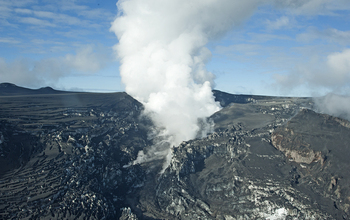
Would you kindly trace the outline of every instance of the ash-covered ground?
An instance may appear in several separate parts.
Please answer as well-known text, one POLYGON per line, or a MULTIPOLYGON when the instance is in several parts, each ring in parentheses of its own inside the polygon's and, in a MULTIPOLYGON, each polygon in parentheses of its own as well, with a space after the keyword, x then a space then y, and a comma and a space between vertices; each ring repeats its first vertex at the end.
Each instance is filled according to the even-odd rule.
POLYGON ((135 160, 140 149, 146 151, 154 144, 149 135, 155 128, 149 119, 140 116, 144 106, 125 93, 104 94, 60 92, 47 88, 32 90, 21 88, 11 84, 0 84, 0 219, 281 219, 350 219, 350 123, 346 120, 314 112, 312 98, 300 98, 270 97, 247 95, 235 95, 214 91, 215 98, 224 108, 210 117, 215 123, 215 131, 205 138, 186 141, 174 147, 170 166, 160 175, 163 161, 159 160, 131 166, 124 166, 135 160))

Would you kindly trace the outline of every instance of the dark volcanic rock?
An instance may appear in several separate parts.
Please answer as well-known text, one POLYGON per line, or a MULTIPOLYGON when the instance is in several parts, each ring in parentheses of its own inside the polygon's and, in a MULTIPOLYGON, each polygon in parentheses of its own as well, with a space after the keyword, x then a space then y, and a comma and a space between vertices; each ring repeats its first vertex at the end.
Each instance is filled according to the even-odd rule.
POLYGON ((126 168, 122 167, 136 158, 137 153, 150 143, 147 138, 147 121, 139 117, 143 106, 125 93, 105 94, 80 94, 71 93, 65 94, 30 96, 3 96, 0 100, 0 154, 0 219, 20 219, 24 218, 41 219, 68 219, 83 218, 94 219, 114 219, 123 212, 121 208, 126 207, 126 197, 144 184, 145 173, 139 165, 126 168))
POLYGON ((298 180, 300 187, 311 187, 313 193, 317 193, 321 197, 326 197, 333 201, 333 208, 339 209, 345 211, 347 216, 350 216, 350 165, 349 161, 350 151, 350 122, 342 119, 322 114, 318 114, 310 110, 305 109, 292 119, 285 125, 275 130, 271 137, 273 145, 278 149, 284 153, 287 158, 294 162, 301 172, 298 180))
MULTIPOLYGON (((310 171, 290 160, 290 157, 273 146, 274 136, 295 120, 289 118, 301 111, 295 118, 299 120, 300 115, 306 112, 310 113, 309 120, 303 119, 299 121, 312 126, 321 126, 316 119, 323 116, 308 110, 301 110, 307 103, 305 99, 283 100, 276 101, 271 99, 243 105, 236 104, 229 106, 212 116, 216 124, 216 132, 203 139, 185 142, 174 148, 171 164, 167 170, 154 181, 155 197, 148 197, 150 188, 141 191, 141 199, 141 207, 145 216, 163 219, 347 219, 349 213, 346 193, 335 201, 329 189, 337 196, 337 187, 341 187, 339 184, 339 174, 347 175, 349 166, 345 164, 336 177, 331 176, 325 185, 317 185, 315 180, 311 183, 310 171), (316 118, 311 118, 314 113, 316 118)), ((310 129, 306 137, 316 135, 318 131, 305 127, 300 129, 302 134, 305 130, 310 129)), ((320 168, 317 172, 325 177, 334 171, 320 168)), ((331 125, 325 124, 322 129, 327 130, 327 127, 331 127, 335 130, 342 129, 335 124, 331 125)), ((339 126, 348 126, 346 121, 334 118, 339 126)), ((348 137, 350 133, 345 129, 339 134, 348 137)), ((342 187, 341 192, 346 191, 347 187, 342 187)), ((296 129, 304 125, 297 124, 296 129)))
POLYGON ((143 106, 125 93, 100 94, 88 93, 57 93, 49 88, 41 89, 41 94, 3 93, 8 88, 19 90, 14 85, 0 84, 0 219, 226 219, 349 219, 349 159, 350 125, 348 121, 307 110, 313 107, 312 99, 235 95, 214 91, 216 98, 225 107, 210 117, 215 123, 215 132, 205 138, 186 141, 173 148, 170 166, 161 175, 163 160, 156 160, 141 164, 129 166, 140 150, 146 151, 154 144, 147 134, 155 129, 151 122, 141 115, 143 106))
POLYGON ((29 161, 32 154, 42 150, 42 146, 39 141, 38 137, 29 133, 23 129, 19 128, 3 119, 0 123, 0 176, 10 170, 17 168, 24 165, 29 161))

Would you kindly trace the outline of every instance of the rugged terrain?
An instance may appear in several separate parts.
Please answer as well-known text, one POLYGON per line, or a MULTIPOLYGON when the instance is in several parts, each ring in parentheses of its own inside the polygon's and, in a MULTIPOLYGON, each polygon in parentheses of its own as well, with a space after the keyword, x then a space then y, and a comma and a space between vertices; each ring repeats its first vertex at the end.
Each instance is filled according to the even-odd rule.
POLYGON ((187 141, 173 148, 173 155, 170 166, 160 175, 163 161, 159 160, 132 166, 125 166, 135 159, 140 150, 147 151, 153 144, 149 135, 155 128, 149 120, 141 115, 142 105, 125 93, 104 94, 63 92, 45 88, 37 90, 29 90, 10 84, 0 84, 0 219, 180 219, 350 219, 350 161, 350 123, 346 120, 314 112, 312 98, 271 97, 229 94, 218 91, 213 91, 217 100, 224 108, 210 117, 215 123, 215 131, 204 138, 187 141))

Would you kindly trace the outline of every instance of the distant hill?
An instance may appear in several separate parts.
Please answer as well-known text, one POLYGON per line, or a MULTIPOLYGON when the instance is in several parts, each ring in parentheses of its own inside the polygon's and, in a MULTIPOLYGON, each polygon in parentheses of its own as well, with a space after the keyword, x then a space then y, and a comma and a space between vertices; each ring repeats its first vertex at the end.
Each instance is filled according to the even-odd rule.
MULTIPOLYGON (((268 96, 256 95, 236 94, 232 94, 217 90, 213 90, 213 94, 215 98, 215 101, 219 102, 222 107, 226 107, 232 103, 241 104, 254 103, 258 101, 262 101, 262 100, 266 101, 271 100, 269 101, 278 100, 292 100, 296 98, 294 97, 286 97, 268 96)), ((304 101, 311 99, 308 97, 300 97, 297 99, 304 100, 306 100, 304 101)))
POLYGON ((21 87, 11 83, 1 83, 0 86, 0 96, 4 96, 23 95, 28 95, 47 94, 56 94, 69 93, 71 92, 56 90, 50 87, 44 87, 37 89, 32 89, 21 87))

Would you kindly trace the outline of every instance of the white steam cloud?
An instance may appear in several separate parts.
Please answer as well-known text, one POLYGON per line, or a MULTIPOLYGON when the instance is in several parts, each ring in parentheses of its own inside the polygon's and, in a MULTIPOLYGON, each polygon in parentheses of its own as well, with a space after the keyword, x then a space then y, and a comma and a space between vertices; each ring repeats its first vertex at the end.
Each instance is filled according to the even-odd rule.
MULTIPOLYGON (((121 62, 120 73, 127 92, 145 105, 145 112, 149 114, 157 125, 164 128, 160 135, 167 138, 167 142, 172 146, 177 145, 184 141, 195 138, 200 129, 198 121, 209 116, 220 109, 219 104, 215 102, 211 89, 213 85, 214 75, 206 70, 205 64, 211 57, 211 53, 205 46, 211 40, 221 36, 233 27, 241 22, 253 12, 257 5, 255 1, 227 0, 178 0, 174 1, 154 0, 122 0, 117 3, 119 14, 112 24, 111 29, 119 39, 119 43, 114 48, 121 62)), ((147 160, 147 156, 141 152, 138 160, 147 160)), ((157 146, 157 152, 152 153, 153 155, 160 151, 162 147, 157 146)), ((165 145, 167 149, 169 151, 169 145, 165 145)))
POLYGON ((331 93, 319 98, 314 98, 314 101, 316 105, 316 110, 321 112, 322 113, 328 114, 333 116, 342 118, 347 120, 350 121, 350 96, 344 96, 331 93))

